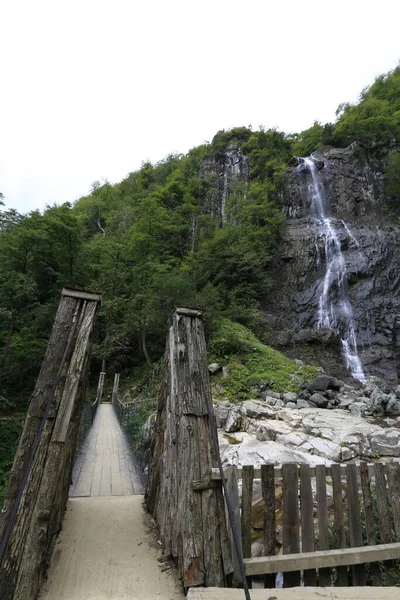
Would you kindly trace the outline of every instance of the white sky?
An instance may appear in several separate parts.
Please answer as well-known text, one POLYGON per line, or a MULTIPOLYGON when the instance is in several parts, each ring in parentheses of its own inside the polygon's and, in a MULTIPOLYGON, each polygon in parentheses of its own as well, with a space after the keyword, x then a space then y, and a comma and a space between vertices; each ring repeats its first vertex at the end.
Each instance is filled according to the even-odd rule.
POLYGON ((92 182, 106 178, 114 184, 139 167, 144 160, 158 161, 171 152, 183 152, 212 138, 219 129, 245 125, 275 127, 288 132, 306 129, 316 120, 323 122, 334 121, 336 107, 343 101, 356 101, 360 91, 378 75, 394 68, 400 60, 400 2, 396 0, 302 0, 55 0, 0 0, 0 190, 5 196, 6 205, 24 212, 50 204, 73 201, 89 192, 92 182))

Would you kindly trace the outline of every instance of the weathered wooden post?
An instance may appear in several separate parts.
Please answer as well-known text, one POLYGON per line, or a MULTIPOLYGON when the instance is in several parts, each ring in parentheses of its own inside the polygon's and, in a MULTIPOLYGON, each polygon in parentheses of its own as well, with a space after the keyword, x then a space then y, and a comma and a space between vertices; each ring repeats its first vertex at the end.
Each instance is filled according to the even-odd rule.
POLYGON ((91 410, 90 414, 91 418, 91 425, 93 425, 97 410, 102 401, 104 385, 105 378, 106 374, 105 372, 101 372, 99 376, 98 386, 97 389, 95 401, 91 404, 91 410))
POLYGON ((211 480, 213 462, 210 429, 216 425, 210 421, 209 412, 213 415, 207 365, 202 313, 196 310, 178 308, 175 312, 167 340, 164 362, 164 377, 159 399, 156 427, 151 446, 149 474, 146 496, 146 504, 159 526, 161 539, 166 553, 178 559, 178 568, 185 587, 202 585, 225 587, 226 576, 232 572, 232 565, 226 527, 224 504, 221 487, 211 480))
POLYGON ((96 399, 98 399, 98 402, 101 403, 102 401, 103 392, 105 377, 106 373, 105 372, 101 372, 99 376, 98 386, 96 395, 96 399))
POLYGON ((16 454, 0 520, 0 600, 35 600, 50 559, 56 535, 60 530, 68 493, 81 413, 87 385, 94 324, 99 305, 100 296, 80 290, 63 289, 62 295, 47 350, 35 388, 31 398, 25 425, 16 454))

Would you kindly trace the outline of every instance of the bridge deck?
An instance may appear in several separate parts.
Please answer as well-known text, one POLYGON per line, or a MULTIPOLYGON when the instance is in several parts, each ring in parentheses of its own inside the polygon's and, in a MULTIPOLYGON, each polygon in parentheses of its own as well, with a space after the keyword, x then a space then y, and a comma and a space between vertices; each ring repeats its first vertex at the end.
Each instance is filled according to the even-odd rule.
POLYGON ((161 565, 157 561, 160 552, 149 526, 148 518, 143 508, 142 486, 139 473, 134 464, 130 450, 111 405, 101 404, 98 409, 94 424, 74 469, 73 480, 62 531, 53 553, 47 581, 43 584, 39 599, 44 600, 146 600, 158 598, 170 600, 184 599, 184 595, 171 573, 161 571, 161 565))
POLYGON ((134 464, 129 446, 122 431, 111 404, 101 404, 98 409, 95 420, 81 453, 76 462, 73 473, 73 484, 70 491, 70 497, 107 496, 120 496, 144 493, 139 471, 134 464))
POLYGON ((143 508, 143 497, 138 495, 121 497, 70 498, 60 537, 60 543, 56 544, 47 581, 42 587, 39 600, 154 600, 158 598, 168 600, 184 600, 183 591, 177 586, 171 572, 161 572, 161 564, 156 561, 161 552, 156 547, 156 542, 146 523, 147 516, 143 508))

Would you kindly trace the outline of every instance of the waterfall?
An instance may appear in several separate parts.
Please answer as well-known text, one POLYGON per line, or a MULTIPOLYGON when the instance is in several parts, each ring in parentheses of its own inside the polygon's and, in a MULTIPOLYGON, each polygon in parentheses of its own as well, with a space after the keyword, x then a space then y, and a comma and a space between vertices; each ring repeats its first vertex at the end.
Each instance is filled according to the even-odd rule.
MULTIPOLYGON (((311 212, 317 226, 317 236, 316 247, 318 248, 318 238, 323 240, 326 265, 318 307, 317 322, 317 328, 327 327, 331 329, 340 335, 345 362, 353 377, 364 383, 366 379, 358 352, 352 307, 347 294, 346 266, 334 220, 327 216, 328 207, 323 187, 317 175, 315 160, 311 157, 301 159, 310 179, 310 183, 307 187, 307 195, 311 205, 311 212)), ((358 246, 357 241, 351 233, 345 222, 341 221, 347 236, 358 246)), ((321 258, 318 250, 317 261, 321 264, 321 258)))

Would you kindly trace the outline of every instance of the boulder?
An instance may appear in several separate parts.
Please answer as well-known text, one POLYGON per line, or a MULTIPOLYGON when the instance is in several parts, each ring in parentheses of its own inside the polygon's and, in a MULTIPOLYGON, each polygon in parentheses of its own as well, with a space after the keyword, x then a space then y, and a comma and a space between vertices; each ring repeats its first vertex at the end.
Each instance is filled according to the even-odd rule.
POLYGON ((291 427, 287 424, 283 422, 275 420, 269 421, 263 421, 262 423, 258 422, 256 432, 256 439, 260 441, 276 441, 278 436, 281 437, 292 432, 291 427))
POLYGON ((361 401, 365 403, 369 412, 375 415, 381 415, 385 414, 386 408, 390 398, 390 396, 382 392, 378 387, 374 387, 370 394, 363 397, 361 401))
POLYGON ((386 414, 390 414, 391 415, 396 416, 400 414, 400 402, 397 397, 394 393, 393 393, 389 395, 389 399, 387 404, 386 407, 386 414))
POLYGON ((370 440, 371 453, 376 456, 387 456, 400 457, 400 429, 383 429, 371 435, 370 440))
POLYGON ((335 462, 339 462, 341 459, 341 446, 337 443, 330 440, 319 437, 311 437, 299 447, 299 450, 303 450, 312 454, 317 455, 335 462))
POLYGON ((248 417, 257 419, 268 418, 275 418, 276 412, 275 408, 263 402, 256 400, 246 400, 241 405, 243 414, 244 414, 248 417))
MULTIPOLYGON (((339 409, 348 409, 355 400, 353 398, 349 398, 345 397, 347 398, 342 398, 339 403, 338 406, 339 409)), ((339 396, 338 399, 339 401, 339 396)))
POLYGON ((297 408, 297 404, 294 402, 287 402, 286 407, 289 408, 293 409, 297 408))
POLYGON ((323 374, 318 376, 309 383, 308 386, 309 391, 313 392, 318 391, 326 391, 330 385, 331 379, 332 378, 327 375, 323 374))
POLYGON ((300 398, 300 399, 297 400, 297 408, 300 409, 304 408, 308 408, 310 407, 310 403, 305 400, 300 398))
POLYGON ((208 369, 209 373, 213 375, 221 371, 222 371, 222 365, 221 365, 218 363, 213 363, 209 365, 208 364, 208 369))
POLYGON ((322 395, 317 393, 315 393, 311 395, 309 400, 315 404, 318 408, 324 408, 326 407, 328 403, 328 399, 322 395))
POLYGON ((342 446, 341 451, 341 460, 343 461, 347 461, 351 460, 357 456, 355 451, 352 449, 346 446, 342 446))
POLYGON ((298 395, 294 392, 287 392, 283 394, 282 398, 286 403, 290 402, 294 403, 297 401, 298 397, 298 395))
POLYGON ((366 404, 362 402, 353 402, 349 407, 350 412, 353 416, 360 417, 369 412, 366 404))
POLYGON ((330 461, 322 457, 286 447, 282 444, 272 441, 260 441, 245 432, 228 437, 234 437, 237 441, 233 443, 219 434, 221 458, 224 466, 230 464, 238 466, 252 465, 256 468, 260 468, 262 464, 268 463, 272 463, 276 465, 284 463, 293 462, 301 464, 305 463, 314 466, 318 464, 325 464, 329 467, 330 461))
POLYGON ((229 412, 232 406, 229 402, 219 402, 214 404, 214 411, 216 422, 217 428, 224 428, 229 414, 229 412))
POLYGON ((240 404, 239 406, 231 406, 228 412, 228 415, 225 424, 224 429, 227 433, 231 432, 241 431, 242 419, 244 412, 240 404))

